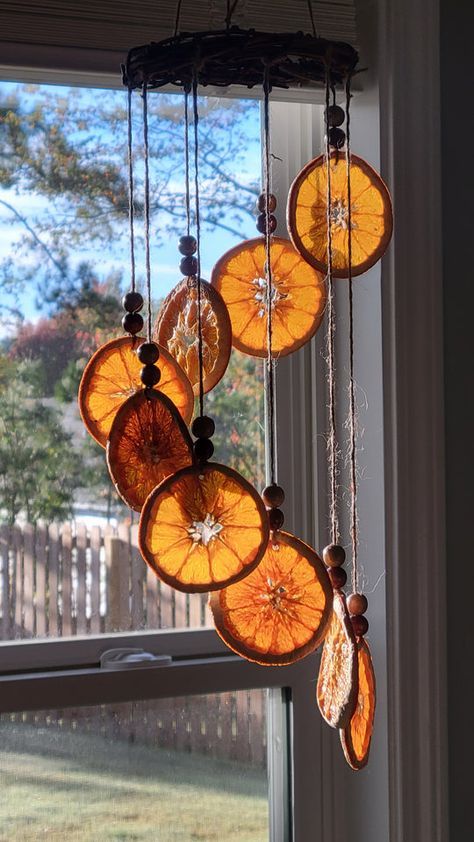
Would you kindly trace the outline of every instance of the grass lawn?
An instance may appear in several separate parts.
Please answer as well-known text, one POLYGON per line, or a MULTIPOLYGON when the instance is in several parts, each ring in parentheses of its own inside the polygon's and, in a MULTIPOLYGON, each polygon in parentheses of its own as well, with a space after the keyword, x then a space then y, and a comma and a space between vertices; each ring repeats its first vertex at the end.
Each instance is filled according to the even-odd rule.
POLYGON ((138 745, 111 741, 101 737, 23 724, 2 724, 0 730, 0 842, 31 842, 45 839, 60 842, 123 842, 130 840, 146 840, 150 842, 214 842, 268 842, 267 785, 265 773, 244 764, 138 745))

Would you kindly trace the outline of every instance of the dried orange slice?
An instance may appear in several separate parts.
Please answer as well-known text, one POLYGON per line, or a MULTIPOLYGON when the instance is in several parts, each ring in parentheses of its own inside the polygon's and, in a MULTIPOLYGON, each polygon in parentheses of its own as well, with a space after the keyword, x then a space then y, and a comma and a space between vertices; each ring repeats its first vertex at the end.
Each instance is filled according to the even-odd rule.
POLYGON ((370 650, 368 645, 363 637, 357 640, 358 654, 358 697, 356 709, 348 726, 340 732, 341 742, 345 757, 349 765, 355 770, 362 769, 368 762, 373 726, 376 702, 376 696, 375 677, 370 650))
MULTIPOLYGON (((271 245, 271 258, 273 289, 272 296, 272 349, 275 356, 283 356, 297 350, 313 336, 321 323, 326 302, 326 290, 323 275, 308 264, 294 248, 289 240, 272 236, 271 245)), ((266 250, 263 237, 246 241, 231 249, 218 260, 212 272, 211 283, 221 294, 228 308, 232 326, 232 342, 235 348, 247 354, 260 357, 267 356, 267 324, 268 320, 267 285, 265 278, 266 250)))
POLYGON ((333 728, 344 728, 349 722, 355 710, 358 687, 357 683, 358 673, 357 646, 347 609, 344 594, 339 591, 334 591, 332 617, 324 642, 322 653, 317 685, 317 700, 319 709, 326 722, 333 728))
MULTIPOLYGON (((197 281, 193 278, 184 278, 167 297, 160 308, 154 330, 154 335, 157 342, 166 348, 186 373, 192 385, 196 396, 199 392, 199 371, 198 302, 197 281)), ((203 347, 203 378, 204 392, 210 391, 221 379, 227 367, 231 349, 231 326, 227 309, 220 295, 208 282, 201 280, 201 316, 203 347)))
POLYGON ((154 488, 166 478, 178 470, 192 463, 193 455, 193 443, 187 428, 173 403, 164 395, 154 390, 146 390, 142 389, 126 400, 118 410, 113 421, 107 444, 106 455, 109 472, 119 495, 130 508, 140 512, 147 497, 154 488))
POLYGON ((139 528, 139 544, 144 559, 161 579, 179 590, 187 592, 204 592, 223 587, 244 577, 258 564, 264 553, 269 534, 268 517, 261 498, 252 486, 234 470, 216 463, 182 469, 166 480, 151 493, 143 508, 139 528))
POLYGON ((327 630, 332 608, 332 590, 325 567, 315 551, 297 538, 287 532, 277 532, 270 538, 264 557, 256 569, 240 582, 211 595, 210 604, 218 634, 231 649, 249 660, 265 665, 282 665, 292 663, 308 655, 319 645, 327 630))
MULTIPOLYGON (((82 419, 89 433, 100 444, 105 447, 115 414, 124 401, 142 387, 140 372, 142 366, 135 352, 139 345, 144 341, 142 337, 123 336, 105 343, 97 350, 86 366, 80 384, 78 400, 82 419)), ((158 364, 161 374, 161 380, 156 389, 163 393, 174 403, 180 414, 187 423, 191 420, 194 404, 192 388, 186 376, 166 349, 160 347, 160 358, 158 364)))
MULTIPOLYGON (((391 197, 382 179, 370 165, 357 155, 351 155, 351 229, 352 275, 359 275, 366 271, 378 261, 385 251, 392 234, 393 220, 391 197)), ((319 156, 305 166, 296 178, 290 189, 287 208, 288 228, 293 245, 311 265, 323 272, 327 272, 327 168, 325 156, 319 156)), ((347 168, 345 154, 331 155, 331 223, 333 258, 333 276, 338 277, 348 277, 348 221, 347 168)))

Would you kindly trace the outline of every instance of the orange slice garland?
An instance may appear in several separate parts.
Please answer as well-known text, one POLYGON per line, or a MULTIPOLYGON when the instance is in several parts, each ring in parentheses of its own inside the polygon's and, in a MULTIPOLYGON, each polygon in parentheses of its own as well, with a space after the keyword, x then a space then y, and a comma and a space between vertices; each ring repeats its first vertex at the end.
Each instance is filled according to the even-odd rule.
POLYGON ((375 677, 370 650, 368 645, 363 637, 357 640, 358 654, 358 697, 356 709, 348 726, 340 732, 341 742, 345 757, 352 769, 360 770, 367 764, 369 755, 376 704, 376 696, 375 677))
MULTIPOLYGON (((105 343, 97 350, 86 366, 80 384, 78 400, 82 419, 90 435, 105 448, 112 423, 117 411, 124 401, 143 387, 139 376, 143 364, 137 359, 136 350, 145 339, 138 337, 123 336, 105 343)), ((188 424, 191 419, 194 406, 194 398, 191 386, 186 376, 174 359, 164 348, 160 348, 160 357, 158 364, 161 374, 160 382, 156 388, 172 401, 180 414, 188 424)))
MULTIPOLYGON (((271 258, 273 287, 272 352, 275 356, 283 356, 297 350, 313 336, 321 323, 326 302, 326 290, 323 275, 308 264, 294 248, 289 240, 274 236, 271 240, 271 258)), ((211 283, 221 294, 227 306, 232 326, 232 342, 235 348, 247 354, 260 357, 267 357, 267 312, 265 271, 266 255, 265 238, 255 238, 238 245, 227 252, 218 260, 212 272, 211 283)))
POLYGON ((221 588, 246 576, 254 569, 264 554, 269 534, 268 517, 261 498, 252 486, 234 470, 216 463, 182 469, 167 479, 150 494, 143 508, 139 528, 139 545, 144 559, 158 577, 178 590, 188 592, 204 592, 221 588))
MULTIPOLYGON (((352 257, 352 276, 359 275, 366 271, 378 261, 385 251, 392 235, 393 220, 391 198, 386 186, 381 178, 369 164, 356 155, 351 155, 351 207, 352 229, 351 247, 352 257)), ((323 272, 327 272, 327 168, 325 156, 319 156, 305 166, 296 178, 290 189, 287 208, 288 228, 292 242, 300 254, 313 266, 323 272)), ((347 168, 345 154, 338 153, 331 156, 331 223, 333 258, 333 276, 338 277, 348 277, 348 223, 347 168)))
POLYGON ((321 659, 317 685, 317 701, 320 712, 325 721, 333 728, 344 728, 349 722, 354 712, 357 701, 358 686, 357 682, 358 674, 357 646, 346 604, 344 594, 340 591, 334 591, 332 616, 324 642, 321 659))
POLYGON ((187 427, 171 401, 155 390, 146 390, 142 389, 126 400, 116 413, 110 432, 106 453, 108 468, 117 491, 126 504, 136 511, 141 511, 143 504, 150 493, 159 483, 179 469, 192 463, 193 445, 187 427))
POLYGON ((265 665, 281 665, 293 663, 311 653, 319 644, 326 633, 331 614, 332 602, 332 590, 325 567, 313 549, 289 533, 279 531, 270 538, 264 557, 256 569, 240 582, 211 595, 210 604, 218 634, 231 649, 246 659, 265 665))
MULTIPOLYGON (((192 278, 184 278, 167 297, 160 308, 154 330, 155 340, 167 349, 187 375, 192 385, 195 395, 199 394, 198 321, 197 281, 192 278)), ((231 349, 231 327, 227 309, 220 295, 208 282, 201 280, 201 315, 203 346, 203 378, 204 392, 210 391, 221 379, 227 367, 231 349)))

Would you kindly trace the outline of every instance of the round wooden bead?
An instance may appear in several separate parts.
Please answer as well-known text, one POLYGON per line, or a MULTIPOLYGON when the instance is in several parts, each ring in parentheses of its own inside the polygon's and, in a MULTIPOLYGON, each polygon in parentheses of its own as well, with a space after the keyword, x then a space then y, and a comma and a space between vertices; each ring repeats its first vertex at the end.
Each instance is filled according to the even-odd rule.
POLYGON ((345 570, 341 567, 331 567, 328 571, 329 578, 334 589, 337 590, 342 588, 345 586, 347 579, 347 575, 345 570))
POLYGON ((355 636, 360 637, 364 636, 368 632, 369 624, 366 617, 362 615, 354 615, 350 617, 353 629, 355 636))
MULTIPOLYGON (((266 212, 266 193, 261 193, 258 198, 257 203, 257 209, 261 212, 266 212)), ((276 197, 272 194, 269 194, 268 203, 269 207, 269 211, 272 212, 276 209, 277 203, 276 197)))
POLYGON ((143 326, 143 318, 139 313, 135 312, 127 312, 122 319, 122 325, 124 330, 128 333, 134 335, 138 333, 142 330, 143 326))
POLYGON ((196 252, 197 248, 197 242, 194 236, 189 235, 185 235, 180 238, 178 247, 181 254, 186 255, 192 255, 196 252))
POLYGON ((329 126, 334 127, 338 127, 342 125, 345 119, 345 113, 343 108, 337 105, 329 106, 327 114, 329 126))
POLYGON ((130 291, 124 295, 122 299, 122 305, 125 310, 129 313, 133 313, 137 312, 142 309, 144 302, 142 295, 138 292, 130 291))
POLYGON ((145 365, 155 364, 159 358, 159 349, 155 342, 145 342, 140 345, 137 350, 137 354, 139 361, 145 365))
POLYGON ((161 373, 159 369, 153 364, 143 366, 140 373, 140 377, 142 382, 144 386, 151 387, 155 386, 160 381, 161 377, 161 373))
POLYGON ((364 614, 367 610, 368 606, 368 601, 365 595, 357 593, 353 593, 348 597, 347 604, 348 610, 351 615, 360 615, 364 614))
POLYGON ((198 462, 203 462, 209 460, 212 456, 214 452, 214 447, 212 441, 208 438, 198 438, 194 443, 194 453, 196 458, 198 462))
MULTIPOLYGON (((266 232, 266 213, 260 213, 257 218, 256 226, 258 231, 263 234, 267 233, 266 232)), ((270 228, 270 233, 272 233, 276 230, 277 222, 276 218, 271 214, 269 218, 270 228)))
POLYGON ((215 431, 215 424, 213 419, 207 416, 199 416, 194 419, 192 426, 192 432, 195 437, 199 438, 208 439, 212 437, 215 431))
POLYGON ((265 487, 262 493, 262 498, 265 504, 269 508, 278 508, 284 503, 285 497, 284 489, 275 483, 274 483, 266 487, 265 487))
POLYGON ((335 544, 330 544, 324 548, 323 553, 323 560, 327 567, 338 567, 344 564, 346 556, 344 548, 342 546, 335 544))
POLYGON ((342 149, 345 143, 346 137, 345 133, 342 129, 335 127, 331 127, 329 131, 329 142, 330 146, 336 149, 342 149))
POLYGON ((278 508, 272 508, 268 511, 270 527, 272 530, 276 530, 280 529, 283 525, 284 521, 284 514, 282 510, 278 508))
POLYGON ((188 255, 182 258, 180 262, 180 270, 184 276, 193 276, 197 274, 198 270, 198 263, 197 259, 193 256, 188 255))

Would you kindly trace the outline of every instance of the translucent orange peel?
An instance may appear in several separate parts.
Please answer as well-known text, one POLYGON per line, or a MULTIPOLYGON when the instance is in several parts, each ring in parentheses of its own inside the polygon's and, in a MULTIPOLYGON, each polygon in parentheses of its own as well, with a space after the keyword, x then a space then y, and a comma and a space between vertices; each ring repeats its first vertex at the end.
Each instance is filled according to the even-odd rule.
POLYGON ((257 568, 241 581, 210 595, 210 604, 218 634, 231 649, 246 659, 265 665, 280 665, 289 664, 301 659, 316 649, 326 633, 332 610, 332 590, 325 567, 316 552, 310 547, 291 534, 279 531, 269 539, 265 554, 257 568))
POLYGON ((178 590, 189 592, 204 592, 221 588, 246 576, 258 565, 265 551, 269 534, 268 517, 261 498, 252 486, 234 470, 216 463, 184 468, 166 480, 151 493, 143 507, 139 528, 139 545, 144 559, 158 577, 178 590))
POLYGON ((155 391, 142 389, 126 400, 118 410, 113 421, 107 444, 106 455, 108 468, 118 494, 130 508, 140 512, 150 492, 166 478, 178 470, 192 463, 193 455, 192 439, 184 422, 173 404, 166 396, 155 391))
MULTIPOLYGON (((105 447, 115 414, 126 399, 142 388, 140 373, 142 366, 136 354, 136 350, 145 340, 141 337, 123 336, 105 343, 94 354, 86 366, 80 383, 78 399, 81 417, 89 433, 101 446, 105 447)), ((161 374, 160 382, 155 388, 171 400, 187 424, 191 419, 194 407, 194 398, 192 389, 186 375, 165 348, 160 348, 160 358, 158 364, 161 374)))
MULTIPOLYGON (((352 275, 356 276, 366 271, 378 261, 385 251, 391 238, 393 225, 392 203, 388 189, 379 175, 366 161, 352 153, 351 158, 351 229, 352 275)), ((310 264, 323 272, 327 272, 327 168, 325 156, 319 156, 304 167, 291 186, 288 199, 287 216, 289 234, 296 249, 310 264)), ((331 156, 330 166, 332 251, 333 275, 337 277, 348 277, 348 211, 347 168, 345 154, 339 153, 331 156)))
MULTIPOLYGON (((195 395, 199 394, 199 349, 197 280, 185 277, 172 291, 164 301, 158 314, 154 330, 154 335, 157 342, 165 347, 185 372, 192 385, 195 395)), ((210 391, 219 381, 225 373, 229 360, 231 348, 231 326, 227 309, 220 295, 208 282, 201 280, 201 314, 203 353, 203 380, 204 392, 210 391)))
POLYGON ((357 645, 343 592, 334 591, 331 621, 324 641, 317 684, 317 704, 324 719, 332 728, 343 728, 348 725, 355 710, 358 691, 358 666, 357 645))
POLYGON ((375 675, 370 650, 368 645, 363 637, 357 640, 358 654, 358 696, 356 708, 348 726, 339 732, 342 746, 346 760, 353 770, 359 770, 366 766, 369 756, 376 704, 376 694, 375 675))
MULTIPOLYGON (((272 297, 272 348, 274 356, 283 356, 295 351, 312 338, 322 321, 326 300, 326 289, 323 275, 307 263, 295 249, 289 240, 278 237, 271 237, 271 257, 273 292, 272 297)), ((211 283, 219 291, 227 306, 232 326, 232 342, 235 348, 247 354, 266 358, 268 340, 267 336, 268 312, 266 272, 266 254, 264 238, 256 238, 244 242, 231 249, 218 260, 212 272, 211 283)))

